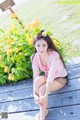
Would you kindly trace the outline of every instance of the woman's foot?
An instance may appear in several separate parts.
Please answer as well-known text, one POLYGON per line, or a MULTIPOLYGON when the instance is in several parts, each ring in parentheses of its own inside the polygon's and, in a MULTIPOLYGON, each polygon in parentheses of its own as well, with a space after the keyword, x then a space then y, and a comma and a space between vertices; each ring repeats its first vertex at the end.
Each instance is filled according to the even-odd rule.
MULTIPOLYGON (((35 120, 40 120, 40 112, 36 114, 35 120)), ((45 117, 47 116, 48 112, 48 110, 46 110, 45 117)))

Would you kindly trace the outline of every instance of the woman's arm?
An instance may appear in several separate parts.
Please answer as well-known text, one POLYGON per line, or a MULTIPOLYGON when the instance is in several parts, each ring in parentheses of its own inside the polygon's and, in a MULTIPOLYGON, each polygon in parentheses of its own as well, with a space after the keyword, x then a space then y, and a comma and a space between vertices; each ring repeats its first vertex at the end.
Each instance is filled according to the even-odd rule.
POLYGON ((62 62, 58 53, 56 52, 55 52, 52 58, 51 65, 49 69, 48 75, 47 82, 51 82, 57 77, 61 77, 59 76, 63 77, 67 75, 67 72, 62 62))
POLYGON ((33 80, 37 79, 35 78, 39 76, 39 70, 38 61, 36 56, 34 56, 32 61, 32 65, 33 75, 33 80))

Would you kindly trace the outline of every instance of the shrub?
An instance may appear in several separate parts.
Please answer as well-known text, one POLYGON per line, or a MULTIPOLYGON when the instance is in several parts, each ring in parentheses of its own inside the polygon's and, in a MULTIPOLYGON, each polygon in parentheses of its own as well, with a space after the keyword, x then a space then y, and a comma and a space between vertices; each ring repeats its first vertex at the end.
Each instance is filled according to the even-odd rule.
MULTIPOLYGON (((11 26, 9 30, 5 31, 4 31, 0 29, 0 84, 3 84, 15 81, 26 79, 32 78, 32 71, 31 62, 30 58, 33 53, 34 49, 33 44, 32 46, 33 42, 33 39, 36 34, 38 34, 43 27, 44 26, 41 26, 38 20, 36 20, 30 23, 23 29, 20 24, 16 21, 16 19, 13 20, 15 21, 13 21, 11 26)), ((54 38, 52 33, 49 31, 46 32, 52 37, 52 38, 54 42, 54 43, 61 53, 62 53, 62 49, 59 41, 54 38)))

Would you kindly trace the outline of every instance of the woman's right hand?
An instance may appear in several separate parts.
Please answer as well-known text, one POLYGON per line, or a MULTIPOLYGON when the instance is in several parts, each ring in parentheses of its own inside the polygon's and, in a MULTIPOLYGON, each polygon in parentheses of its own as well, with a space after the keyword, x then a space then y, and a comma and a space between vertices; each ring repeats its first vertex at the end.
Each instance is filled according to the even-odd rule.
POLYGON ((36 94, 34 94, 34 99, 35 103, 39 105, 40 107, 42 105, 39 100, 40 100, 39 96, 36 94))

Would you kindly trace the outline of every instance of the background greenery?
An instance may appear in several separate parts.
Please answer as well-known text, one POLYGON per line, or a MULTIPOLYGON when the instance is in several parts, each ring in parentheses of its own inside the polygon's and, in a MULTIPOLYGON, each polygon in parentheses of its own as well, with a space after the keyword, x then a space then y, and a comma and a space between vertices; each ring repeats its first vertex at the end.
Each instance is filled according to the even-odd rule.
MULTIPOLYGON (((79 56, 80 56, 80 45, 78 41, 80 40, 80 3, 79 5, 77 4, 72 5, 70 4, 66 5, 62 4, 57 4, 56 0, 28 0, 30 1, 25 1, 24 4, 18 6, 18 8, 16 4, 13 8, 14 10, 18 16, 22 21, 25 27, 28 23, 29 22, 34 20, 32 19, 38 18, 41 23, 46 25, 46 29, 51 29, 51 30, 56 38, 62 42, 62 45, 64 49, 65 57, 64 59, 66 60, 72 57, 79 56), (76 45, 73 44, 77 43, 76 44, 76 45)), ((10 18, 10 13, 9 11, 5 11, 9 13, 6 14, 7 13, 3 13, 4 15, 0 19, 0 27, 4 29, 4 30, 8 29, 11 23, 10 18)))
MULTIPOLYGON (((28 0, 30 1, 25 1, 24 4, 20 4, 19 6, 15 5, 13 8, 13 9, 20 19, 24 26, 25 27, 31 22, 35 19, 37 18, 40 22, 42 26, 46 26, 44 27, 46 30, 50 30, 53 34, 53 37, 60 41, 61 45, 63 49, 64 54, 64 58, 65 62, 69 59, 73 57, 80 56, 80 13, 80 5, 76 4, 73 5, 69 4, 59 4, 55 1, 57 0, 28 0)), ((3 77, 3 81, 2 79, 1 84, 7 83, 6 82, 10 73, 10 79, 11 77, 12 81, 17 80, 28 78, 30 77, 32 73, 30 73, 27 71, 26 71, 28 68, 30 72, 31 71, 30 66, 26 69, 26 67, 24 67, 24 70, 19 70, 21 69, 27 64, 28 66, 31 63, 26 63, 26 60, 24 57, 19 56, 15 57, 15 54, 11 51, 12 56, 14 56, 13 61, 17 58, 18 62, 22 61, 17 69, 16 66, 14 63, 11 67, 10 64, 11 61, 8 61, 8 64, 6 64, 6 61, 4 66, 1 62, 2 68, 0 69, 0 73, 1 72, 3 71, 3 74, 1 73, 0 76, 1 80, 3 75, 3 77), (4 74, 4 70, 5 66, 7 71, 9 72, 4 74), (7 66, 10 66, 10 68, 8 69, 7 66), (23 60, 24 62, 25 60, 24 65, 23 64, 23 60), (16 68, 16 69, 12 69, 12 68, 16 68), (18 72, 22 71, 21 72, 21 73, 18 72), (19 76, 20 74, 21 76, 21 77, 19 76), (27 77, 26 75, 27 72, 27 77), (12 75, 11 73, 12 71, 12 75), (13 75, 14 73, 14 77, 13 75), (22 60, 21 59, 22 57, 22 60)), ((0 28, 4 30, 5 32, 9 31, 11 33, 9 34, 14 34, 16 33, 12 33, 9 29, 11 28, 12 21, 10 18, 11 16, 9 10, 8 10, 3 13, 0 10, 1 15, 0 16, 0 28)), ((24 32, 20 29, 18 25, 18 30, 20 30, 20 32, 22 34, 17 34, 17 42, 16 40, 15 44, 18 45, 20 42, 22 47, 18 46, 15 47, 19 47, 19 51, 18 52, 23 56, 20 52, 24 52, 23 51, 25 40, 26 37, 24 32), (20 41, 19 40, 20 37, 20 41)), ((29 50, 34 48, 29 48, 28 51, 28 58, 29 58, 31 54, 32 54, 32 51, 29 50)), ((27 45, 29 44, 25 44, 25 53, 24 51, 25 54, 27 50, 26 48, 31 47, 27 45)), ((4 52, 3 51, 4 59, 5 60, 5 56, 8 60, 10 60, 11 60, 9 56, 8 59, 4 52)), ((6 43, 5 39, 1 39, 0 37, 0 41, 4 41, 5 45, 6 43)), ((10 35, 10 39, 12 39, 11 35, 10 35)), ((32 38, 34 35, 30 38, 32 39, 32 38)), ((12 28, 16 29, 15 27, 12 28)), ((28 62, 29 62, 29 59, 28 60, 27 58, 28 62)), ((16 64, 18 65, 17 62, 16 64)), ((1 42, 0 44, 1 46, 1 42)), ((13 46, 15 46, 14 44, 13 46)), ((1 51, 0 53, 2 53, 1 51)), ((0 59, 2 59, 1 57, 0 59)))

